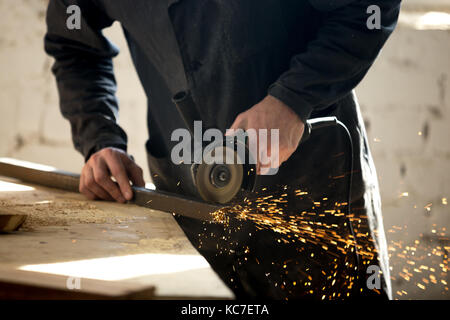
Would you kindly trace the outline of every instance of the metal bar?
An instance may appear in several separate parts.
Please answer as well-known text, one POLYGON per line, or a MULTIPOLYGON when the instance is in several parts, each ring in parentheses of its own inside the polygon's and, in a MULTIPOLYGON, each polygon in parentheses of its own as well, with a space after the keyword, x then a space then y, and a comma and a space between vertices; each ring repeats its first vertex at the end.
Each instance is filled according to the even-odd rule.
MULTIPOLYGON (((198 200, 175 194, 136 187, 132 187, 134 194, 134 198, 129 203, 148 208, 162 211, 204 221, 212 221, 213 218, 211 213, 224 207, 199 201, 198 200)), ((57 170, 50 168, 40 168, 44 166, 27 162, 19 161, 12 159, 2 158, 0 161, 0 176, 4 176, 18 179, 24 182, 35 184, 47 187, 60 189, 72 192, 78 192, 79 181, 80 177, 78 174, 57 170)))

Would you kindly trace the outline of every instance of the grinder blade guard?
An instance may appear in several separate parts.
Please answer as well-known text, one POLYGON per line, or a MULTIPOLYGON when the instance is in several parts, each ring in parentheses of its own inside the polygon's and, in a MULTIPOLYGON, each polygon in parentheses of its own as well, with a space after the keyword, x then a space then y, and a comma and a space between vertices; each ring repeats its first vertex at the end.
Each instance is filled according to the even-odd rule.
POLYGON ((228 139, 228 137, 223 144, 208 145, 205 149, 205 154, 208 155, 201 164, 193 164, 191 168, 193 180, 200 195, 204 200, 224 204, 232 201, 241 190, 253 191, 256 178, 256 167, 251 158, 246 143, 238 139, 228 139))
MULTIPOLYGON (((219 142, 206 145, 201 143, 201 154, 206 157, 199 163, 194 163, 191 167, 191 172, 193 181, 198 192, 202 199, 208 202, 224 204, 228 203, 234 199, 241 190, 253 191, 256 179, 256 166, 247 147, 247 138, 245 134, 242 135, 225 137, 219 142)), ((173 98, 175 104, 192 136, 194 138, 194 122, 201 120, 198 110, 189 92, 183 91, 176 94, 173 98)))

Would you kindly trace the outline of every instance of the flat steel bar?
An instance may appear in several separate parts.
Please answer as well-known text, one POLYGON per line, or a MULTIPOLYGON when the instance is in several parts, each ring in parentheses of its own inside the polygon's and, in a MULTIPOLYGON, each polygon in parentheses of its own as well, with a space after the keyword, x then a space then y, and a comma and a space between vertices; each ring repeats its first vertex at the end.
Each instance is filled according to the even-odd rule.
MULTIPOLYGON (((134 193, 134 197, 129 203, 148 208, 165 212, 172 214, 179 215, 203 221, 213 221, 212 213, 224 207, 223 206, 202 202, 191 198, 176 194, 136 187, 132 187, 134 193)), ((24 182, 73 192, 79 192, 79 183, 80 175, 69 172, 58 170, 37 164, 6 158, 0 158, 0 176, 14 178, 24 182)))

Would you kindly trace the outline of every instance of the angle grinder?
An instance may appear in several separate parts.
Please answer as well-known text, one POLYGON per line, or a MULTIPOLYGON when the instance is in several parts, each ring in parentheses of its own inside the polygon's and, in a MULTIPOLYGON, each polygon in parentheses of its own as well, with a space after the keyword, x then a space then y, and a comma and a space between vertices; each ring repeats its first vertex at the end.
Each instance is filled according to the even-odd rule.
MULTIPOLYGON (((199 194, 203 200, 214 203, 225 204, 233 200, 240 191, 253 191, 256 183, 256 164, 248 148, 248 136, 245 134, 234 137, 224 137, 223 142, 213 143, 206 146, 200 140, 193 144, 201 148, 202 155, 207 154, 210 161, 204 159, 199 163, 193 163, 191 167, 192 179, 199 194)), ((191 133, 191 137, 195 137, 194 130, 194 125, 195 121, 201 121, 200 115, 189 91, 182 91, 174 95, 173 100, 187 127, 191 133)), ((300 144, 308 139, 313 129, 336 125, 338 121, 335 117, 328 117, 308 120, 305 124, 305 130, 301 140, 300 144)))
POLYGON ((202 198, 207 201, 223 204, 230 202, 241 190, 253 191, 256 179, 256 165, 251 160, 251 156, 246 143, 238 139, 230 139, 226 138, 223 144, 213 144, 206 147, 206 154, 210 156, 211 160, 206 159, 199 164, 193 164, 191 167, 192 176, 197 190, 202 198))
MULTIPOLYGON (((225 139, 225 143, 211 146, 211 156, 219 155, 223 155, 227 161, 218 163, 214 161, 206 163, 194 164, 191 167, 192 177, 199 194, 204 201, 225 204, 233 200, 241 190, 248 190, 253 191, 256 183, 256 168, 253 161, 248 161, 251 155, 248 151, 246 139, 231 142, 225 139), (244 148, 245 152, 246 162, 239 158, 239 147, 244 148)), ((353 153, 353 142, 351 134, 346 125, 333 116, 309 119, 305 122, 304 131, 299 145, 308 140, 313 130, 331 127, 339 128, 344 131, 348 141, 350 160, 349 169, 347 210, 349 218, 351 214, 352 187, 354 158, 353 153)), ((195 104, 188 92, 180 92, 174 96, 173 100, 177 107, 193 137, 194 135, 194 122, 201 119, 195 104)), ((354 273, 359 274, 360 264, 360 260, 357 246, 355 245, 354 252, 357 263, 357 268, 354 273)), ((352 221, 348 220, 347 226, 352 237, 356 239, 352 221)))
MULTIPOLYGON (((252 158, 247 146, 247 136, 244 134, 231 137, 224 137, 220 141, 211 143, 206 145, 201 141, 196 141, 195 146, 200 149, 200 154, 204 155, 204 159, 198 162, 194 162, 191 166, 191 172, 193 181, 198 192, 202 199, 208 202, 223 204, 229 203, 242 190, 253 191, 256 179, 256 165, 252 158)), ((183 91, 176 94, 172 99, 175 104, 185 123, 191 134, 192 139, 195 139, 194 128, 194 123, 201 120, 198 110, 192 98, 191 94, 187 91, 183 91)))

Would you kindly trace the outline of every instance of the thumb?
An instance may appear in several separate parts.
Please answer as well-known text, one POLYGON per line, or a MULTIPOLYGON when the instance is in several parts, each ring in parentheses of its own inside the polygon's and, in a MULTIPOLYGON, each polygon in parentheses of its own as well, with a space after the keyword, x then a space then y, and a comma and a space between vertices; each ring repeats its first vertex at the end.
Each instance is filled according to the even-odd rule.
POLYGON ((126 170, 130 179, 134 186, 141 187, 145 187, 145 182, 143 178, 143 171, 131 158, 127 157, 126 156, 127 160, 123 160, 126 170))

